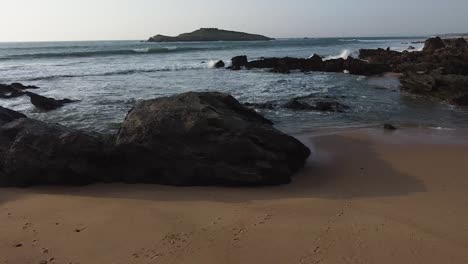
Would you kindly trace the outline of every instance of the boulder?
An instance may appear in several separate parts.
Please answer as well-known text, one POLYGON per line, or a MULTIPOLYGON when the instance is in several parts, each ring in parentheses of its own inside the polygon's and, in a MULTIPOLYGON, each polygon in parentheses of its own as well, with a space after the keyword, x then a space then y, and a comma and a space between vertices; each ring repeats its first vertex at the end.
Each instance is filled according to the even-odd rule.
POLYGON ((108 155, 104 154, 106 147, 102 140, 84 133, 61 126, 26 118, 19 118, 0 127, 0 154, 2 158, 0 162, 0 186, 17 186, 22 187, 34 185, 78 185, 91 183, 105 178, 106 173, 110 173, 112 166, 108 155))
POLYGON ((36 107, 42 110, 48 111, 57 109, 64 106, 66 104, 72 103, 77 101, 68 99, 64 99, 58 100, 51 98, 45 97, 34 93, 28 92, 26 93, 30 98, 31 103, 36 107))
POLYGON ((267 185, 290 183, 292 175, 303 167, 305 161, 310 154, 310 150, 298 140, 275 129, 270 121, 249 108, 245 107, 232 97, 226 94, 214 92, 190 92, 174 96, 145 101, 140 103, 130 111, 121 127, 117 139, 117 146, 123 149, 135 149, 128 156, 127 166, 132 170, 125 174, 125 181, 134 181, 178 185, 267 185))
POLYGON ((247 56, 243 55, 244 56, 238 56, 234 57, 231 59, 232 65, 232 69, 236 70, 240 70, 242 67, 246 67, 248 63, 248 59, 247 56))
POLYGON ((7 123, 11 122, 17 119, 24 118, 26 118, 26 115, 23 114, 0 106, 0 126, 7 123))
POLYGON ((224 68, 225 67, 225 63, 221 60, 217 62, 214 66, 216 68, 224 68))
POLYGON ((446 46, 443 40, 439 37, 433 37, 435 38, 430 38, 425 41, 425 45, 423 49, 424 52, 426 52, 430 53, 435 51, 439 49, 445 48, 446 46))

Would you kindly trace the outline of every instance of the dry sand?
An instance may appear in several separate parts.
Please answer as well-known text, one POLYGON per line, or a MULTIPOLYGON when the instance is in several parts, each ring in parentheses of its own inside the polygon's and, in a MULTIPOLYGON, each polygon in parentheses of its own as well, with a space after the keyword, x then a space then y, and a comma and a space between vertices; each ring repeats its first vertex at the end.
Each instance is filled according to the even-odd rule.
POLYGON ((265 188, 181 188, 145 185, 103 184, 77 188, 46 187, 26 189, 0 189, 0 263, 18 264, 61 263, 101 264, 114 263, 124 264, 139 263, 201 263, 205 264, 236 263, 296 263, 300 264, 323 263, 468 263, 468 145, 466 133, 452 137, 446 131, 385 133, 374 128, 332 135, 309 135, 302 139, 313 148, 314 154, 304 170, 291 185, 265 188))

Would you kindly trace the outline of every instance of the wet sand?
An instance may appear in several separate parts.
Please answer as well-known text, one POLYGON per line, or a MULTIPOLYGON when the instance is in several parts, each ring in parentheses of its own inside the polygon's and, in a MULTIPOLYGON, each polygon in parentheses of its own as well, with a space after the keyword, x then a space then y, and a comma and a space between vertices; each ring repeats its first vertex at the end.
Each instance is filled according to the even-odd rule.
POLYGON ((256 263, 296 263, 300 264, 325 263, 468 263, 468 138, 464 132, 428 130, 404 130, 391 133, 376 129, 363 129, 334 134, 322 133, 300 136, 314 151, 306 167, 295 179, 292 185, 260 188, 181 188, 145 185, 101 184, 77 188, 45 187, 26 189, 0 189, 0 263, 18 264, 61 263, 85 264, 128 263, 256 263))

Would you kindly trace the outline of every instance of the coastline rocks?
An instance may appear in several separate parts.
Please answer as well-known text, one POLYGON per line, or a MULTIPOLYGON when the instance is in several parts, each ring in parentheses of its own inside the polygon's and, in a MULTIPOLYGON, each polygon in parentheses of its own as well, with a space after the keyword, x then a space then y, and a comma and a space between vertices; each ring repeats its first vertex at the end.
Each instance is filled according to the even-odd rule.
POLYGON ((26 115, 23 114, 0 106, 0 126, 7 123, 11 122, 17 119, 24 118, 26 118, 26 115))
POLYGON ((130 111, 118 134, 117 145, 125 148, 129 146, 144 151, 133 156, 129 167, 140 168, 128 180, 135 178, 140 181, 176 185, 262 185, 283 184, 291 181, 291 176, 303 166, 305 161, 310 154, 310 150, 299 141, 275 129, 270 121, 258 114, 252 109, 246 108, 231 96, 215 92, 190 92, 174 96, 145 101, 139 104, 130 111))
POLYGON ((441 39, 439 36, 425 41, 423 51, 407 52, 409 51, 399 52, 380 49, 374 50, 360 50, 360 58, 372 62, 385 64, 395 72, 404 74, 400 79, 401 83, 401 90, 415 94, 431 96, 444 100, 456 105, 463 106, 468 104, 466 98, 468 93, 467 89, 468 85, 468 45, 466 40, 462 38, 454 39, 441 39))
POLYGON ((66 104, 72 103, 77 101, 66 99, 58 100, 51 98, 45 97, 34 93, 28 92, 25 94, 30 97, 30 100, 33 105, 38 108, 42 110, 48 111, 57 109, 64 106, 66 104))
POLYGON ((104 178, 105 174, 109 172, 111 167, 110 163, 106 163, 108 157, 105 153, 105 146, 99 139, 77 131, 58 125, 50 124, 27 118, 21 118, 8 123, 0 127, 0 153, 2 157, 0 164, 0 186, 17 186, 22 187, 47 184, 54 185, 80 185, 95 182, 99 177, 104 178))
POLYGON ((376 75, 384 73, 391 70, 390 66, 383 64, 369 63, 365 61, 349 57, 346 60, 342 58, 323 61, 319 55, 314 54, 312 57, 306 59, 286 57, 282 58, 264 58, 252 61, 247 61, 247 57, 242 56, 242 62, 239 57, 235 57, 232 59, 233 63, 232 69, 239 70, 244 63, 247 69, 251 69, 255 68, 260 69, 271 69, 271 72, 280 73, 289 73, 294 70, 299 70, 303 72, 319 71, 326 72, 335 72, 340 73, 347 71, 353 74, 369 76, 370 75, 376 75))

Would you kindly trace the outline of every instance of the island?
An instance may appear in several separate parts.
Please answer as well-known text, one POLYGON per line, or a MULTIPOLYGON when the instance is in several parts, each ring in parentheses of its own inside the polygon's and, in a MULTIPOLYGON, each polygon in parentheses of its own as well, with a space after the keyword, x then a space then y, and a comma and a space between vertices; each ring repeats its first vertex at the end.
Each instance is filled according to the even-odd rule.
POLYGON ((148 42, 185 42, 208 41, 269 41, 274 39, 262 35, 245 33, 241 32, 232 31, 224 30, 216 28, 202 28, 193 32, 181 34, 179 36, 175 37, 161 35, 157 35, 152 37, 148 39, 148 42))

